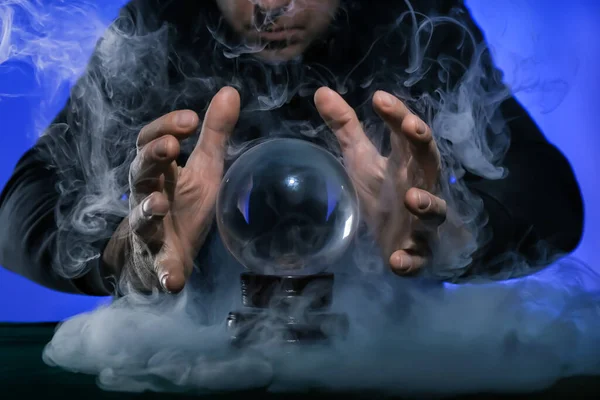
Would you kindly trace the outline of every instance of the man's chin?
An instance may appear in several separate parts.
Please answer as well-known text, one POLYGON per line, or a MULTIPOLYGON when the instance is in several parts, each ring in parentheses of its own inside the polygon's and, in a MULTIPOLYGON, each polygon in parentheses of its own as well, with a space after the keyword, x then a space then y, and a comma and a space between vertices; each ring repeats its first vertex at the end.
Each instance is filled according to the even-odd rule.
POLYGON ((265 62, 275 64, 288 62, 299 58, 303 53, 305 47, 301 44, 291 44, 285 47, 274 49, 265 48, 259 52, 255 53, 255 56, 265 62))

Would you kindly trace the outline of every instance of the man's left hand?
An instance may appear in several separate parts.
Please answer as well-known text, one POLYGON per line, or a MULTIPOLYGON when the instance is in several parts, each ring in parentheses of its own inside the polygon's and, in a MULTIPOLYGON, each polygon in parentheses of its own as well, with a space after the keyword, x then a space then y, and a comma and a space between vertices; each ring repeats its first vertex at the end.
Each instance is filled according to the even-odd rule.
POLYGON ((399 275, 415 275, 431 262, 432 243, 437 239, 438 227, 446 220, 447 208, 446 202, 436 195, 440 176, 441 165, 439 152, 429 127, 418 117, 410 111, 402 101, 388 93, 379 91, 373 96, 373 107, 391 131, 391 151, 388 157, 382 156, 365 133, 355 112, 340 95, 328 88, 320 88, 315 95, 315 103, 320 115, 339 140, 346 168, 357 190, 364 219, 374 232, 385 259, 393 272, 399 275))

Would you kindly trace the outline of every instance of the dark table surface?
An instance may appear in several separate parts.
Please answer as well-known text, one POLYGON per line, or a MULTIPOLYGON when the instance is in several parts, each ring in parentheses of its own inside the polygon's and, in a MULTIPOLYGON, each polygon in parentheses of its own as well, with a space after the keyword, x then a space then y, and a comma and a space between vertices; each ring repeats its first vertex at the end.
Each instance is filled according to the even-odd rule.
MULTIPOLYGON (((75 374, 45 365, 41 358, 43 347, 50 341, 56 325, 51 323, 37 324, 14 324, 0 323, 0 400, 20 399, 36 397, 45 399, 80 399, 84 400, 107 399, 183 399, 191 397, 180 395, 145 393, 139 394, 108 392, 102 391, 96 386, 94 377, 80 374, 75 374)), ((600 398, 600 377, 577 377, 560 381, 553 387, 543 392, 526 394, 525 398, 538 399, 554 398, 571 399, 587 398, 594 399, 600 398)), ((257 396, 263 400, 278 398, 294 400, 304 398, 316 398, 339 399, 362 398, 371 399, 384 397, 373 393, 365 394, 348 393, 330 394, 311 393, 278 395, 261 392, 243 392, 209 396, 212 399, 230 399, 253 398, 257 396)), ((497 398, 513 398, 517 395, 480 395, 463 396, 464 399, 497 398)), ((517 397, 524 398, 523 393, 517 397)))

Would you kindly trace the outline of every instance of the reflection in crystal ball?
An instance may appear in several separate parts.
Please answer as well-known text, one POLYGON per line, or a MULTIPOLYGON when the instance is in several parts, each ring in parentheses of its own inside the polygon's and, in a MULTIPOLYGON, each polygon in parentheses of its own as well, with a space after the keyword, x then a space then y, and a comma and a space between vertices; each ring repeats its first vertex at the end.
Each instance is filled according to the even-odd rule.
POLYGON ((358 225, 358 202, 355 189, 342 164, 328 151, 306 141, 297 139, 274 139, 255 146, 244 153, 234 162, 225 175, 217 201, 217 223, 224 244, 237 260, 252 271, 263 274, 292 275, 305 275, 321 272, 344 253, 353 237, 358 225))

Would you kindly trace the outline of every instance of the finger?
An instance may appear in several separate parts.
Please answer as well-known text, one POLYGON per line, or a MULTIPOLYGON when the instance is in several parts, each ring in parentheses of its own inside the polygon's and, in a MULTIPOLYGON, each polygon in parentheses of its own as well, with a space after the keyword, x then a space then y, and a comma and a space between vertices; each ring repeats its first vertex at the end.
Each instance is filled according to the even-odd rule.
POLYGON ((412 159, 418 168, 423 171, 425 187, 431 189, 437 184, 441 168, 439 151, 432 135, 430 128, 418 117, 414 115, 411 115, 406 117, 402 123, 401 129, 401 133, 408 141, 412 159))
POLYGON ((426 265, 428 259, 426 256, 419 254, 412 254, 411 252, 403 250, 399 250, 390 255, 389 263, 391 270, 396 274, 402 276, 413 276, 418 274, 426 265))
POLYGON ((213 98, 206 113, 199 140, 195 148, 190 156, 186 165, 194 169, 199 169, 211 160, 217 163, 216 168, 222 167, 227 141, 234 130, 238 120, 240 111, 240 97, 238 91, 230 87, 225 87, 218 92, 213 98))
POLYGON ((144 147, 140 151, 130 166, 130 186, 132 193, 133 206, 136 206, 141 199, 147 197, 150 193, 163 190, 163 174, 167 173, 178 156, 180 152, 180 144, 174 136, 168 135, 154 140, 144 147))
POLYGON ((432 228, 437 227, 445 222, 447 215, 447 203, 442 199, 424 190, 416 188, 411 188, 406 193, 404 201, 406 207, 410 212, 421 220, 425 226, 432 228))
POLYGON ((186 283, 189 273, 186 273, 186 269, 181 258, 173 256, 173 252, 168 249, 162 253, 156 260, 156 272, 162 289, 169 293, 178 293, 182 291, 186 283))
POLYGON ((169 209, 169 204, 165 195, 160 192, 154 192, 131 211, 129 221, 131 230, 137 238, 141 240, 154 254, 158 252, 162 244, 163 236, 163 220, 169 209))
POLYGON ((374 96, 373 101, 375 110, 379 114, 389 127, 392 132, 392 153, 391 157, 400 157, 403 150, 400 145, 405 138, 408 141, 412 157, 418 165, 425 173, 427 184, 430 185, 434 184, 438 177, 440 166, 440 160, 439 153, 430 129, 427 124, 409 110, 404 103, 391 94, 379 90, 374 96))
POLYGON ((378 114, 384 121, 391 131, 391 135, 390 139, 391 145, 391 152, 390 157, 393 165, 399 165, 399 161, 406 158, 406 153, 405 138, 398 134, 401 130, 402 121, 407 117, 412 115, 411 111, 408 109, 404 103, 394 96, 384 91, 377 91, 373 97, 373 107, 378 114))
POLYGON ((365 151, 379 154, 365 133, 353 108, 337 93, 326 87, 321 87, 315 94, 314 99, 317 110, 324 121, 332 131, 337 139, 345 156, 350 157, 355 157, 365 151))
POLYGON ((197 129, 199 122, 199 117, 194 111, 188 110, 181 110, 169 113, 155 120, 141 129, 137 139, 137 148, 140 149, 144 146, 152 141, 165 135, 173 135, 179 140, 185 139, 197 129))
POLYGON ((413 114, 403 102, 393 95, 384 91, 377 91, 373 97, 373 103, 375 111, 386 121, 392 130, 399 130, 401 123, 404 118, 413 114))

